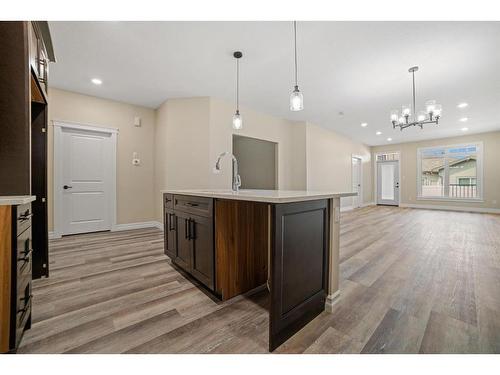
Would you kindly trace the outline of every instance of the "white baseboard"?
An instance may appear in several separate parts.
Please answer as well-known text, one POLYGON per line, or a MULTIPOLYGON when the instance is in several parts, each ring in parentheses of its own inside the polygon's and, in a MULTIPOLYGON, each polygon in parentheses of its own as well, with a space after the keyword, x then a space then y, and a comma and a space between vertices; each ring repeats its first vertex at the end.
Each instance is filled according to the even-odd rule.
MULTIPOLYGON (((148 221, 146 222, 141 222, 122 224, 116 224, 112 226, 111 231, 119 231, 139 229, 150 228, 155 228, 163 230, 163 224, 158 221, 148 221)), ((48 239, 58 239, 63 237, 59 234, 57 234, 53 231, 48 231, 48 239)))
MULTIPOLYGON (((342 212, 350 211, 354 209, 356 207, 350 206, 343 206, 345 207, 341 207, 340 210, 342 212)), ((366 203, 362 203, 360 207, 359 208, 375 205, 375 203, 373 202, 368 202, 366 203)))
POLYGON ((141 222, 122 224, 117 224, 112 227, 111 231, 117 231, 132 230, 136 229, 153 228, 163 229, 163 224, 157 221, 148 221, 146 222, 141 222))
POLYGON ((56 232, 52 231, 49 231, 48 234, 48 238, 51 239, 56 239, 61 238, 61 236, 54 233, 56 232))
POLYGON ((496 214, 500 214, 500 209, 494 208, 473 207, 459 206, 436 205, 422 204, 400 204, 400 207, 407 208, 429 209, 438 210, 458 211, 463 212, 487 213, 496 214))

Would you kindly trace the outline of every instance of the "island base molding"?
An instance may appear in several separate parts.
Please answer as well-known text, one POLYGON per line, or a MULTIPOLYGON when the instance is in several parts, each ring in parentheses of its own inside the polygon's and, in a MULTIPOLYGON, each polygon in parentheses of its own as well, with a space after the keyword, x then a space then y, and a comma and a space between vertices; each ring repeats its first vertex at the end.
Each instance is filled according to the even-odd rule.
POLYGON ((326 297, 325 306, 325 311, 329 313, 332 313, 334 308, 334 305, 339 301, 340 297, 340 290, 338 290, 333 294, 329 295, 326 297))

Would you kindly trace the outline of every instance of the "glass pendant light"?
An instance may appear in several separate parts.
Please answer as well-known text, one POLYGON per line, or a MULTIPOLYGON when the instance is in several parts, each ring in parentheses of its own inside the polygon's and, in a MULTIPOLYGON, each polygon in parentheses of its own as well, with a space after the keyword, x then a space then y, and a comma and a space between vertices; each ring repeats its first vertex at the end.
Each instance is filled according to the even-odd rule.
POLYGON ((303 110, 303 96, 299 89, 298 85, 297 72, 297 52, 296 21, 293 22, 294 30, 294 53, 295 61, 294 59, 295 65, 295 84, 294 89, 290 96, 290 111, 299 111, 303 110))
POLYGON ((237 130, 241 129, 243 125, 242 120, 242 118, 239 111, 239 60, 242 56, 242 52, 238 51, 237 51, 233 53, 233 55, 236 60, 237 65, 236 86, 236 110, 234 115, 233 116, 232 123, 233 129, 237 130))

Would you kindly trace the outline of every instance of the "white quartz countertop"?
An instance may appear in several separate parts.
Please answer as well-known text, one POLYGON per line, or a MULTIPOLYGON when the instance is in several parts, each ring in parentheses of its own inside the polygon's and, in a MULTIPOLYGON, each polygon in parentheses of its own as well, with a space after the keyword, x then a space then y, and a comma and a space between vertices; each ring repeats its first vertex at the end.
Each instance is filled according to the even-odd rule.
POLYGON ((32 202, 32 201, 37 200, 35 196, 24 195, 22 196, 0 196, 0 205, 20 205, 32 202))
POLYGON ((287 203, 323 199, 355 196, 358 194, 354 192, 315 191, 297 190, 264 190, 242 189, 238 192, 234 192, 230 190, 204 189, 184 190, 162 190, 162 193, 167 193, 183 195, 189 195, 214 198, 251 201, 271 203, 287 203))

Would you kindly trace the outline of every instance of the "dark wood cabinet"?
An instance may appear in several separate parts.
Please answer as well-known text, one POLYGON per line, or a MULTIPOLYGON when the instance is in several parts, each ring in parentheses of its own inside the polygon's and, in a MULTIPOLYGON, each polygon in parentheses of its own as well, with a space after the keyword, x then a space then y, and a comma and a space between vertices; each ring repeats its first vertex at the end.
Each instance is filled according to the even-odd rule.
POLYGON ((173 259, 175 263, 188 272, 191 273, 192 247, 192 243, 189 237, 189 232, 190 218, 189 214, 181 212, 176 212, 175 218, 176 222, 177 242, 177 252, 175 258, 173 259))
POLYGON ((176 247, 177 239, 177 222, 174 211, 170 209, 165 208, 164 213, 165 232, 164 233, 164 250, 165 254, 173 260, 176 258, 177 254, 177 245, 176 247))
POLYGON ((215 262, 214 239, 213 208, 213 199, 205 198, 164 194, 164 222, 165 244, 165 254, 178 266, 191 275, 211 290, 215 292, 215 262))
POLYGON ((16 352, 25 331, 31 327, 31 314, 32 296, 31 292, 33 252, 32 231, 32 218, 31 203, 20 205, 0 206, 0 315, 0 352, 16 352))
POLYGON ((48 103, 47 87, 48 81, 48 64, 55 61, 48 23, 43 21, 15 21, 13 22, 0 22, 0 50, 4 52, 0 64, 0 124, 0 160, 2 164, 0 171, 0 195, 35 195, 36 199, 32 206, 34 214, 32 229, 33 233, 33 278, 48 277, 48 228, 47 155, 48 103))
POLYGON ((214 280, 214 248, 213 219, 210 217, 192 216, 188 224, 189 228, 188 232, 191 243, 192 258, 191 259, 191 273, 201 282, 208 287, 213 290, 215 289, 214 280))
POLYGON ((269 338, 269 347, 271 352, 324 310, 328 284, 329 205, 327 200, 309 201, 274 205, 272 211, 272 218, 275 234, 273 238, 271 252, 271 292, 269 338))

